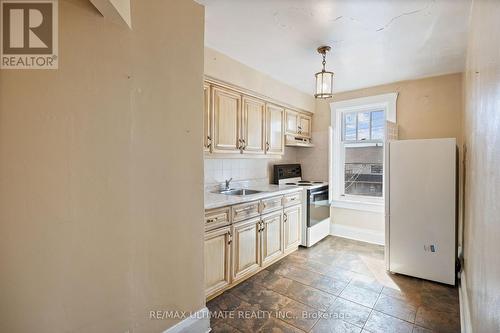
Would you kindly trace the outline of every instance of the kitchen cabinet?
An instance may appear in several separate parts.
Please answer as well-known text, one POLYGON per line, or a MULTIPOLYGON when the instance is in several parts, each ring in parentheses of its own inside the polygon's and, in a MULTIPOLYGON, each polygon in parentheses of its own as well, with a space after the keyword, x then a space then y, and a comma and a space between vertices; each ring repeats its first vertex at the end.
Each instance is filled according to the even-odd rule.
POLYGON ((284 253, 283 230, 283 225, 282 212, 281 210, 274 213, 271 213, 262 217, 261 227, 262 247, 262 265, 265 265, 271 262, 280 257, 284 253))
POLYGON ((233 238, 232 251, 233 249, 233 280, 236 281, 249 275, 258 270, 259 270, 261 262, 260 257, 261 238, 260 235, 261 221, 260 217, 256 217, 238 223, 234 225, 232 230, 233 238))
POLYGON ((231 235, 231 228, 229 226, 205 233, 204 250, 205 274, 205 292, 206 296, 216 293, 229 285, 231 281, 230 270, 230 257, 231 235))
POLYGON ((213 143, 212 152, 225 153, 240 152, 241 143, 240 130, 242 113, 241 102, 241 95, 226 89, 213 86, 212 90, 213 122, 213 143))
POLYGON ((300 243, 302 218, 301 201, 301 192, 292 192, 267 197, 257 200, 206 210, 204 219, 205 227, 205 292, 208 300, 258 272, 281 258, 297 249, 300 243))
POLYGON ((261 157, 273 157, 284 154, 285 140, 285 134, 308 139, 311 135, 311 115, 304 111, 286 108, 266 97, 226 83, 220 82, 214 79, 207 79, 204 83, 204 125, 203 148, 206 153, 225 154, 230 153, 234 154, 238 153, 249 156, 255 155, 261 157))
POLYGON ((288 134, 296 135, 298 131, 299 119, 299 113, 291 110, 286 110, 286 127, 285 132, 288 134))
POLYGON ((271 155, 275 154, 280 155, 284 153, 284 109, 276 105, 268 104, 266 107, 266 153, 271 155))
POLYGON ((242 134, 241 143, 244 153, 263 154, 265 149, 265 128, 266 110, 264 101, 245 96, 243 98, 242 134))
POLYGON ((212 149, 212 118, 210 102, 211 98, 210 97, 210 85, 206 83, 204 85, 204 130, 203 145, 204 151, 210 152, 212 149))
POLYGON ((309 138, 311 137, 312 127, 311 129, 312 123, 312 118, 311 116, 306 114, 300 113, 299 115, 298 132, 299 136, 309 138))
POLYGON ((286 252, 293 251, 300 244, 301 240, 301 226, 302 212, 302 208, 300 204, 284 208, 283 214, 284 234, 284 251, 286 252))
POLYGON ((309 114, 301 112, 297 112, 292 110, 286 110, 286 120, 285 133, 291 135, 304 138, 311 138, 312 126, 312 116, 309 114))

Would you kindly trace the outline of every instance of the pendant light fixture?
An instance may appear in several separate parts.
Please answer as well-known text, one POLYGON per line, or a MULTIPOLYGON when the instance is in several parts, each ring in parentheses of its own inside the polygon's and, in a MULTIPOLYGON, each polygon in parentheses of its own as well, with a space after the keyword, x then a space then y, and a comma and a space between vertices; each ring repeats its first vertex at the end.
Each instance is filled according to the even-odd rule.
POLYGON ((316 89, 315 98, 323 98, 321 99, 330 98, 333 96, 333 79, 334 73, 332 72, 326 71, 325 67, 326 65, 326 53, 331 50, 331 46, 321 46, 316 50, 322 55, 323 59, 322 64, 323 66, 321 71, 315 74, 316 82, 316 89))

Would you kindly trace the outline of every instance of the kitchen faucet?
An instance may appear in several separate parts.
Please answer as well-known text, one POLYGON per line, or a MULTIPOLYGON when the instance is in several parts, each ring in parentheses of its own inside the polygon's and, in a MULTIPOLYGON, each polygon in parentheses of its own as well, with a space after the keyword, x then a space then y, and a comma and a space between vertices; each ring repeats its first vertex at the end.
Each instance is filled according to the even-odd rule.
POLYGON ((228 179, 230 180, 225 180, 225 188, 227 191, 230 187, 230 182, 231 182, 233 178, 228 179))

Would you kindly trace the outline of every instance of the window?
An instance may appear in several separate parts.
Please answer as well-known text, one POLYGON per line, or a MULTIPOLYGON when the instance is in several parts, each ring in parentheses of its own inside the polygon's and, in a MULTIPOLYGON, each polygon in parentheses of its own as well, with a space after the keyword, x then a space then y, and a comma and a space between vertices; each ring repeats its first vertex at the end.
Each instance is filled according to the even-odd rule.
POLYGON ((386 120, 396 122, 396 102, 397 94, 380 95, 332 103, 332 131, 331 174, 330 178, 332 193, 332 205, 337 207, 382 212, 384 196, 384 150, 386 127, 386 120))
POLYGON ((383 142, 385 130, 385 118, 383 110, 374 110, 372 111, 349 112, 343 113, 343 129, 341 147, 340 152, 343 158, 344 163, 344 187, 342 195, 374 197, 383 197, 383 142))

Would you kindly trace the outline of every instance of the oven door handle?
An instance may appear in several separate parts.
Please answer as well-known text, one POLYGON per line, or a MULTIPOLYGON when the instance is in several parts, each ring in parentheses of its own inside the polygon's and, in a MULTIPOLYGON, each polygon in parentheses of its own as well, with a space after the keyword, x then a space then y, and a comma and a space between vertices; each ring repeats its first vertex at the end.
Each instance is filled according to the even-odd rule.
POLYGON ((323 191, 311 192, 310 194, 310 198, 314 198, 314 196, 318 195, 327 194, 328 196, 329 191, 327 190, 321 190, 323 191))

